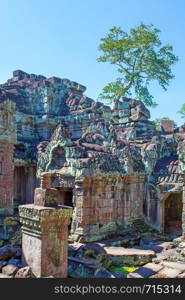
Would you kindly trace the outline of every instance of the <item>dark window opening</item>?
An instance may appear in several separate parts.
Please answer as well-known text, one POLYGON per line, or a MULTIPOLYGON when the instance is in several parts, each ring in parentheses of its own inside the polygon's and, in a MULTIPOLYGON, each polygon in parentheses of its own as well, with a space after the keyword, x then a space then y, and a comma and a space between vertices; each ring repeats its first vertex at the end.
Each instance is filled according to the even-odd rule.
POLYGON ((34 166, 25 167, 23 166, 16 166, 14 169, 14 209, 17 214, 18 210, 18 206, 24 204, 33 203, 34 193, 34 191, 37 185, 36 178, 36 167, 34 166))
POLYGON ((64 205, 68 206, 73 207, 73 192, 71 191, 65 191, 64 194, 64 205))
MULTIPOLYGON (((73 192, 72 190, 70 191, 65 191, 64 194, 64 205, 68 206, 73 207, 73 192)), ((68 233, 70 233, 71 229, 72 218, 71 217, 71 221, 69 225, 68 226, 68 233)))

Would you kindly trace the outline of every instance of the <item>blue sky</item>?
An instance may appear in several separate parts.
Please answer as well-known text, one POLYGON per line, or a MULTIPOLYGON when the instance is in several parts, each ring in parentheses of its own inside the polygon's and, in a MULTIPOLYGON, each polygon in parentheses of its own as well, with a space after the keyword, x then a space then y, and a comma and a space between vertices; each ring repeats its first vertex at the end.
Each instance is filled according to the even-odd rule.
POLYGON ((0 83, 4 82, 12 76, 12 70, 21 69, 29 73, 41 74, 48 77, 53 76, 58 76, 62 78, 68 78, 87 86, 87 90, 86 94, 94 99, 96 99, 104 86, 109 82, 114 80, 116 76, 115 71, 112 66, 104 63, 98 63, 96 60, 99 55, 98 47, 101 37, 105 36, 111 27, 116 26, 120 26, 126 31, 142 22, 149 24, 153 24, 161 30, 160 38, 164 44, 169 44, 173 45, 175 54, 179 56, 179 62, 173 67, 173 71, 176 77, 172 82, 166 93, 157 85, 153 85, 151 90, 155 98, 155 101, 159 104, 157 108, 151 110, 152 119, 162 117, 169 117, 175 120, 178 124, 182 124, 183 121, 177 112, 185 101, 185 0, 85 0, 0 0, 0 83))

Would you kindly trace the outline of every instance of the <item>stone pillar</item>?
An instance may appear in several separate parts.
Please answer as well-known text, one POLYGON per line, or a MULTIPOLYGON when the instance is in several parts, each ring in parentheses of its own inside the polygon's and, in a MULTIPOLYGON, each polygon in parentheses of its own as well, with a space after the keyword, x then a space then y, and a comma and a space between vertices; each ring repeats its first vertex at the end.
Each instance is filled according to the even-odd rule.
POLYGON ((60 206, 56 207, 51 207, 39 206, 32 204, 18 206, 19 208, 20 220, 22 224, 22 242, 23 262, 30 266, 33 273, 36 277, 47 277, 51 276, 59 278, 67 278, 67 251, 68 227, 72 213, 72 209, 60 206))
POLYGON ((14 116, 15 112, 15 104, 8 100, 0 104, 0 215, 8 215, 13 213, 13 157, 14 145, 16 142, 16 129, 14 116))
POLYGON ((83 180, 79 180, 81 179, 75 181, 75 185, 73 197, 74 197, 74 201, 75 205, 73 211, 73 215, 71 227, 71 233, 70 238, 75 241, 79 239, 79 237, 84 235, 86 232, 86 226, 83 226, 84 216, 83 217, 84 210, 83 205, 84 199, 84 195, 83 180))
POLYGON ((13 214, 13 193, 14 195, 13 188, 13 152, 14 148, 13 144, 9 144, 4 142, 1 143, 1 138, 0 140, 0 215, 6 215, 13 214))
POLYGON ((183 186, 182 202, 182 235, 184 235, 185 237, 185 182, 183 186))

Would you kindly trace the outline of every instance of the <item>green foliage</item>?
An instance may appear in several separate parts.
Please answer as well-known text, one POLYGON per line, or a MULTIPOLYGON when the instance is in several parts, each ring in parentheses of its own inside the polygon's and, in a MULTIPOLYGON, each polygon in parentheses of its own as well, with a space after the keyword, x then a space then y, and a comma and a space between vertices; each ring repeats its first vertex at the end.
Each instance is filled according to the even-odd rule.
POLYGON ((141 235, 142 237, 147 236, 151 236, 151 232, 142 232, 141 235))
POLYGON ((113 82, 109 83, 104 87, 102 92, 99 97, 102 99, 115 100, 119 99, 123 96, 131 97, 134 91, 136 98, 142 100, 147 106, 156 106, 157 104, 153 101, 153 97, 149 92, 148 88, 149 84, 152 80, 156 80, 165 91, 170 81, 174 76, 171 71, 171 66, 178 61, 178 57, 173 54, 173 47, 169 45, 163 46, 158 36, 161 31, 152 25, 146 25, 142 23, 137 28, 131 28, 128 34, 119 27, 115 27, 111 28, 108 34, 103 38, 101 38, 101 42, 98 49, 104 53, 98 59, 99 62, 107 62, 117 67, 117 71, 121 76, 113 82))
POLYGON ((115 266, 111 266, 109 269, 109 271, 114 272, 115 272, 127 275, 128 273, 133 272, 139 268, 140 267, 134 266, 133 267, 124 265, 120 267, 115 266))
POLYGON ((185 118, 185 104, 182 104, 181 109, 177 112, 181 114, 181 118, 185 118))

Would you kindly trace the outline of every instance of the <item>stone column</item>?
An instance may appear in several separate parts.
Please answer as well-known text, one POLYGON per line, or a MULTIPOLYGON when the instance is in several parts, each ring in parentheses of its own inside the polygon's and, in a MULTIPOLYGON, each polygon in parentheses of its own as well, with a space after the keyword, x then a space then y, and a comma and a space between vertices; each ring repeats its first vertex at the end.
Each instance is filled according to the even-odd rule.
POLYGON ((71 233, 70 238, 75 241, 79 239, 79 237, 84 235, 86 233, 86 229, 84 225, 83 227, 83 209, 84 195, 83 180, 79 180, 81 179, 75 181, 75 183, 74 194, 73 194, 75 206, 74 206, 72 222, 71 227, 71 233))
POLYGON ((0 104, 0 215, 8 215, 13 213, 13 157, 14 145, 16 142, 16 130, 14 114, 15 114, 15 103, 8 100, 0 104))
POLYGON ((72 209, 60 206, 55 207, 51 207, 39 206, 32 204, 18 206, 19 208, 20 220, 22 224, 22 240, 23 262, 30 266, 33 273, 36 277, 47 277, 51 276, 61 278, 67 278, 67 250, 68 227, 72 213, 72 209))
POLYGON ((14 148, 13 144, 2 142, 0 136, 0 215, 6 215, 13 214, 13 152, 14 148))
POLYGON ((184 235, 185 237, 185 182, 183 186, 182 202, 182 235, 184 235))

